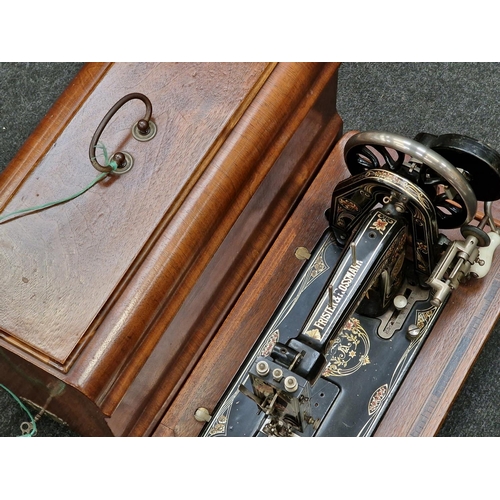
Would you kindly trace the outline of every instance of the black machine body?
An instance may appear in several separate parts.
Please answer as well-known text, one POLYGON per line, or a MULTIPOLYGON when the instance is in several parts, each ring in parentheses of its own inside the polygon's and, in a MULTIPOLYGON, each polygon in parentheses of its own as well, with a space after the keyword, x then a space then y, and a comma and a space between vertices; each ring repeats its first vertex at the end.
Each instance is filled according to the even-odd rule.
POLYGON ((201 436, 371 436, 451 294, 465 279, 485 276, 500 238, 491 211, 492 202, 500 197, 500 155, 486 145, 465 136, 420 134, 413 140, 385 132, 363 132, 354 135, 347 141, 344 152, 345 162, 352 176, 339 183, 334 189, 323 234, 307 261, 203 429, 201 436), (452 241, 439 230, 460 228, 464 239, 452 241), (484 218, 476 225, 472 224, 478 201, 484 202, 484 218), (488 187, 481 181, 487 176, 488 187))

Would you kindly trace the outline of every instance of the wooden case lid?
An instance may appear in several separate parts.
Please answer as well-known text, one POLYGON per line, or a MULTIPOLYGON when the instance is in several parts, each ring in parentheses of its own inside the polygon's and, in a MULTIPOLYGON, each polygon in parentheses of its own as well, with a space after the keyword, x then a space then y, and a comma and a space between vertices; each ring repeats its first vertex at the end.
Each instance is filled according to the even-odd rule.
MULTIPOLYGON (((136 64, 102 65, 99 76, 86 83, 89 88, 81 102, 75 105, 74 114, 47 151, 42 152, 29 166, 19 155, 4 174, 0 202, 4 213, 63 198, 80 190, 99 174, 92 166, 88 157, 89 143, 102 118, 119 99, 129 92, 143 92, 153 103, 153 119, 159 132, 150 142, 139 142, 131 136, 131 126, 144 116, 145 106, 139 99, 128 102, 117 112, 100 137, 110 152, 127 151, 134 157, 134 166, 128 173, 118 176, 111 175, 80 197, 67 203, 1 224, 0 261, 3 299, 0 303, 0 329, 5 340, 19 349, 65 371, 79 347, 90 338, 121 289, 167 225, 185 223, 181 233, 189 232, 193 225, 210 222, 197 220, 196 210, 185 206, 186 199, 232 130, 275 67, 268 63, 214 64, 136 64)), ((196 257, 180 254, 169 263, 175 265, 196 257)), ((208 191, 202 195, 208 201, 217 199, 218 193, 208 191)), ((178 234, 173 226, 170 231, 172 239, 178 234)), ((48 116, 44 126, 52 126, 48 116)), ((214 219, 220 215, 214 208, 214 219)))

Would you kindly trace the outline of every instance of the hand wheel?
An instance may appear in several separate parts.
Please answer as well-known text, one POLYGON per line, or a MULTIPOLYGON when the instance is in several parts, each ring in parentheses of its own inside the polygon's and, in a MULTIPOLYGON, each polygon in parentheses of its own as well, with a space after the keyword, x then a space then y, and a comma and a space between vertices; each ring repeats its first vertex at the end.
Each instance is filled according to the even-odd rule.
POLYGON ((370 169, 382 169, 389 170, 411 180, 424 189, 435 206, 438 225, 440 229, 449 229, 459 227, 473 219, 477 206, 477 199, 474 191, 465 176, 448 160, 429 147, 419 142, 396 134, 384 132, 361 132, 351 137, 345 145, 344 156, 348 168, 351 174, 355 175, 370 169))

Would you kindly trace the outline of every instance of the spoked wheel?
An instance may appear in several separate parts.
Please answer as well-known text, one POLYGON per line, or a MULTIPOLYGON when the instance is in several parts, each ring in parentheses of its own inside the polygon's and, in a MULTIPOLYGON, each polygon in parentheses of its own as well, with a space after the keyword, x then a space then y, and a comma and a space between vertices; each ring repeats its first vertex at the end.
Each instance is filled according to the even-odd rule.
POLYGON ((350 137, 345 146, 344 155, 347 166, 351 174, 355 175, 371 169, 382 169, 391 171, 411 180, 417 184, 428 194, 435 207, 438 225, 442 229, 449 229, 459 227, 473 219, 476 212, 477 204, 477 199, 474 191, 464 175, 448 160, 429 147, 421 143, 396 134, 383 132, 362 132, 350 137))
POLYGON ((434 150, 457 168, 468 181, 478 200, 483 201, 494 201, 500 199, 500 157, 499 153, 487 145, 475 139, 463 135, 453 134, 448 134, 437 136, 425 133, 421 133, 416 136, 415 140, 434 150))

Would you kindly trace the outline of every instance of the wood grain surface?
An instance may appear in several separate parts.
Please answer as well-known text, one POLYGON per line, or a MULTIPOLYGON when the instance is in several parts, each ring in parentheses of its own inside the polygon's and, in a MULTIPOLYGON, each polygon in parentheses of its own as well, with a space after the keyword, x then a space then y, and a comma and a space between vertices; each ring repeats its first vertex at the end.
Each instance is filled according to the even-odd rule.
POLYGON ((72 202, 3 224, 7 237, 1 246, 1 265, 8 278, 3 287, 10 300, 0 308, 0 345, 15 373, 0 362, 0 367, 17 391, 43 406, 49 399, 51 408, 81 434, 149 435, 205 349, 341 133, 342 123, 336 110, 337 63, 285 63, 163 64, 122 63, 105 65, 87 65, 54 108, 61 116, 52 129, 50 120, 30 138, 23 152, 37 151, 26 160, 19 154, 2 178, 3 200, 6 212, 72 193, 97 175, 87 157, 90 138, 105 113, 119 98, 130 92, 144 92, 151 100, 158 134, 151 142, 141 143, 130 137, 130 127, 144 115, 144 104, 136 100, 126 104, 109 123, 101 137, 110 152, 123 149, 134 156, 134 169, 121 176, 111 176, 72 202), (56 397, 51 396, 46 379, 63 382, 65 389, 56 397), (64 399, 77 406, 68 409, 64 399))
POLYGON ((120 97, 132 91, 145 93, 153 103, 153 116, 158 128, 158 135, 151 142, 139 142, 130 137, 130 127, 144 116, 144 105, 136 99, 122 108, 106 127, 101 139, 110 151, 125 150, 134 155, 135 166, 127 175, 108 178, 83 196, 66 204, 3 224, 0 263, 4 289, 9 291, 7 300, 0 305, 0 328, 17 341, 63 365, 142 251, 158 225, 172 218, 270 72, 265 64, 212 65, 208 64, 175 65, 135 64, 126 68, 113 66, 65 128, 51 148, 39 161, 33 174, 25 179, 3 210, 9 212, 68 196, 89 183, 97 174, 88 160, 89 142, 102 117, 120 97), (118 90, 113 86, 115 71, 126 71, 127 79, 118 90))
MULTIPOLYGON (((342 155, 343 146, 352 132, 341 139, 317 176, 258 270, 157 428, 155 436, 197 436, 203 426, 193 416, 197 408, 202 407, 212 411, 279 302, 299 271, 301 264, 294 256, 296 246, 312 247, 327 226, 323 213, 329 205, 334 186, 348 175, 342 155)), ((471 367, 497 320, 500 312, 495 305, 498 300, 500 284, 500 259, 496 258, 488 276, 481 280, 471 280, 455 291, 386 414, 376 432, 375 436, 432 436, 436 434, 471 367)), ((500 207, 496 207, 494 213, 497 218, 500 207)))
MULTIPOLYGON (((169 404, 236 300, 320 166, 341 134, 342 123, 336 111, 336 72, 339 64, 329 64, 323 67, 299 66, 279 66, 268 81, 270 93, 258 96, 249 110, 253 112, 252 118, 235 128, 235 134, 246 139, 245 150, 239 150, 237 159, 224 157, 224 181, 234 184, 238 171, 253 171, 253 181, 241 187, 240 197, 247 206, 240 213, 231 208, 218 223, 217 231, 205 235, 204 240, 194 242, 203 254, 198 263, 207 262, 214 244, 221 243, 200 275, 192 272, 190 277, 151 327, 148 333, 148 340, 159 339, 153 351, 146 341, 135 354, 135 364, 142 356, 145 362, 138 374, 132 364, 123 370, 121 379, 126 381, 127 393, 122 395, 119 387, 107 396, 103 406, 111 414, 109 424, 117 434, 150 435, 153 427, 169 404), (131 419, 129 409, 133 406, 142 411, 135 419, 131 419), (219 235, 224 227, 229 231, 220 242, 219 235), (268 135, 274 128, 275 136, 268 135), (258 143, 259 149, 253 147, 258 143)), ((108 364, 102 363, 103 369, 108 369, 108 364)))

